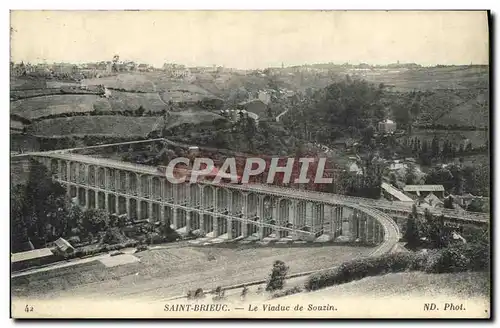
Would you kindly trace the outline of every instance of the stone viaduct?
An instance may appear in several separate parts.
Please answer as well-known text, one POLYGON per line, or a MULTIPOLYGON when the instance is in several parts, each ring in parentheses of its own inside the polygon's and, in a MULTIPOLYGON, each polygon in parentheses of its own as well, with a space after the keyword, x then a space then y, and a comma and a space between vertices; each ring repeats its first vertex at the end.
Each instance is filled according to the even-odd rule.
POLYGON ((102 158, 97 158, 78 154, 52 152, 47 154, 39 153, 34 157, 48 167, 54 179, 66 187, 68 195, 77 201, 80 206, 87 208, 99 208, 119 215, 126 214, 129 218, 168 222, 175 229, 182 233, 198 230, 204 232, 210 237, 221 237, 229 240, 242 239, 252 235, 261 239, 273 234, 278 239, 283 238, 312 241, 321 236, 330 240, 344 234, 354 240, 376 245, 390 240, 394 243, 399 239, 399 229, 390 216, 379 210, 331 196, 326 198, 323 193, 295 192, 285 189, 264 185, 242 185, 206 182, 172 184, 154 167, 140 165, 102 158))

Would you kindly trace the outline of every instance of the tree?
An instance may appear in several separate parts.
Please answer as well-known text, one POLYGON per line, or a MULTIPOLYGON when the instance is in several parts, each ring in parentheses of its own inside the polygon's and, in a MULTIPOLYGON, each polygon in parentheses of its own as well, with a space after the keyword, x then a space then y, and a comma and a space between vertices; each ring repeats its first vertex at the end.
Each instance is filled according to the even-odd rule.
POLYGON ((273 114, 272 110, 270 106, 268 106, 266 111, 268 119, 269 118, 273 118, 273 114))
POLYGON ((37 161, 31 159, 30 164, 30 171, 22 200, 22 215, 27 231, 28 237, 32 240, 35 247, 44 247, 46 242, 52 239, 56 239, 62 235, 67 229, 68 206, 67 205, 65 189, 58 183, 53 181, 46 167, 37 161))
POLYGON ((433 216, 427 208, 424 214, 426 224, 427 234, 428 239, 431 246, 435 248, 442 248, 447 246, 451 238, 451 231, 445 227, 444 222, 444 216, 441 216, 438 218, 433 217, 433 216))
MULTIPOLYGON (((422 164, 427 165, 429 165, 431 162, 431 157, 429 153, 428 144, 426 140, 423 140, 422 143, 422 148, 420 149, 419 156, 422 163, 422 164)), ((420 142, 417 143, 420 144, 420 142)))
POLYGON ((14 252, 23 251, 24 249, 22 247, 24 243, 28 241, 28 236, 27 227, 25 222, 23 213, 24 207, 24 195, 25 191, 22 185, 18 185, 11 187, 10 196, 10 208, 11 230, 12 231, 11 238, 11 251, 14 252))
POLYGON ((439 142, 436 136, 433 137, 431 144, 431 153, 433 158, 434 158, 438 157, 440 150, 439 146, 439 142))
POLYGON ((200 299, 205 297, 205 296, 204 292, 202 288, 198 288, 194 293, 194 298, 196 299, 200 299))
POLYGON ((405 178, 405 184, 412 185, 417 184, 417 180, 418 178, 416 174, 416 168, 414 164, 409 164, 408 167, 405 178))
POLYGON ((444 203, 444 208, 451 209, 455 208, 453 206, 453 199, 450 195, 449 197, 445 198, 444 203))
POLYGON ((408 248, 413 249, 417 247, 419 245, 420 241, 420 237, 419 228, 417 224, 417 218, 411 213, 408 218, 407 221, 405 236, 407 243, 408 248))
POLYGON ((246 296, 248 292, 248 289, 246 285, 244 285, 240 296, 241 296, 241 297, 243 300, 246 296))
POLYGON ((284 285, 287 273, 288 273, 289 267, 285 265, 286 264, 282 261, 278 260, 273 264, 273 268, 269 279, 266 287, 266 291, 272 291, 282 289, 284 285))
POLYGON ((116 54, 113 57, 112 64, 112 68, 113 72, 118 72, 118 68, 119 56, 120 55, 116 54))
POLYGON ((142 116, 144 114, 145 110, 143 106, 141 105, 135 112, 136 116, 142 116))
POLYGON ((97 209, 87 209, 83 214, 82 223, 82 227, 86 232, 94 234, 104 230, 107 226, 108 222, 108 217, 107 213, 103 210, 97 209))
POLYGON ((103 237, 101 242, 104 244, 112 245, 120 243, 124 241, 125 237, 126 236, 122 235, 118 228, 113 228, 109 227, 103 237))
POLYGON ((397 178, 395 173, 393 171, 390 175, 390 183, 394 186, 398 185, 397 184, 397 178))
POLYGON ((362 131, 363 143, 367 145, 371 143, 371 140, 373 137, 375 130, 372 125, 371 125, 367 127, 362 131))
POLYGON ((467 211, 476 212, 485 212, 484 207, 481 201, 476 199, 474 199, 467 207, 467 211))

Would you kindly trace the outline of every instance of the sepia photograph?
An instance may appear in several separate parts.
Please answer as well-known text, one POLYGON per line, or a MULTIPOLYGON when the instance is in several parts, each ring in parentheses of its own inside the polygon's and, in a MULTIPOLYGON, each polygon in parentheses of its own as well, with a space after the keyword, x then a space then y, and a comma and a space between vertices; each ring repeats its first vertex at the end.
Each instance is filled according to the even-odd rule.
POLYGON ((491 221, 490 84, 490 12, 486 10, 438 11, 224 10, 10 10, 10 135, 10 310, 13 319, 73 318, 232 319, 240 318, 335 319, 439 318, 491 319, 491 221))

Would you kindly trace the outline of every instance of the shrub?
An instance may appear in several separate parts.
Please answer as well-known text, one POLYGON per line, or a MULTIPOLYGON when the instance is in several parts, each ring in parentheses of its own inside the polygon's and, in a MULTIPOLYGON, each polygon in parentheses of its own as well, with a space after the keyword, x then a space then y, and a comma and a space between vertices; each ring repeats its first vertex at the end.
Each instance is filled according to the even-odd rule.
POLYGON ((423 271, 431 273, 443 273, 487 270, 489 267, 489 246, 485 243, 476 243, 474 244, 468 244, 454 245, 443 249, 417 253, 399 253, 384 255, 380 257, 356 260, 344 263, 337 268, 332 269, 317 273, 310 276, 305 283, 305 289, 309 291, 315 290, 326 287, 349 282, 370 276, 409 271, 423 271))
POLYGON ((281 289, 283 288, 286 277, 289 267, 285 265, 286 264, 282 261, 276 260, 273 266, 273 268, 270 277, 270 278, 267 284, 266 291, 272 291, 276 290, 281 289))
POLYGON ((342 264, 337 268, 314 274, 309 277, 305 284, 305 289, 309 291, 315 290, 329 286, 345 283, 371 276, 379 275, 391 272, 398 272, 418 270, 423 270, 425 263, 425 258, 423 254, 407 253, 396 253, 373 258, 361 259, 348 262, 342 264))
POLYGON ((194 293, 194 298, 196 299, 200 299, 205 297, 205 296, 204 292, 202 288, 198 288, 194 293))
POLYGON ((434 273, 449 273, 453 272, 476 271, 486 270, 489 269, 489 246, 485 243, 479 243, 475 244, 466 244, 456 245, 443 249, 433 257, 430 258, 424 271, 434 273))

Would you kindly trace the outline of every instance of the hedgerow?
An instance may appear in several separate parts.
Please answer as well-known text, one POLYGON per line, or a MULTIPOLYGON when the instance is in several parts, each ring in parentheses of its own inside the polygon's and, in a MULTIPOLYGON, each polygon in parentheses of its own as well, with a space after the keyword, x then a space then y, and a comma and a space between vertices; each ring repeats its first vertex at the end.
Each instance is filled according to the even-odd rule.
POLYGON ((311 275, 307 280, 305 284, 305 290, 311 291, 326 287, 345 283, 371 276, 384 275, 382 274, 412 271, 421 271, 431 273, 448 273, 470 271, 480 271, 489 269, 489 246, 485 244, 463 244, 449 247, 436 251, 413 253, 399 253, 384 255, 379 257, 362 259, 352 261, 344 263, 338 267, 311 275))

